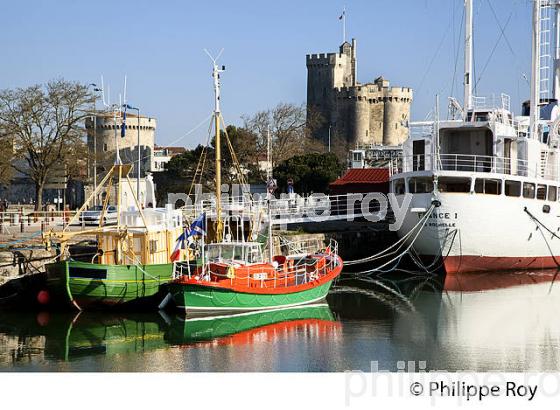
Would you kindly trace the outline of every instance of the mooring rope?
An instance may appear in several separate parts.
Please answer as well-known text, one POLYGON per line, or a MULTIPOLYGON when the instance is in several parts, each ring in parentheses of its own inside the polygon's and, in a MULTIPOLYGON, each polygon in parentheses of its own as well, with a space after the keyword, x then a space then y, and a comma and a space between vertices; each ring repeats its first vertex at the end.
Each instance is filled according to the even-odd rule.
MULTIPOLYGON (((408 245, 405 250, 395 257, 376 268, 356 273, 350 274, 351 276, 358 277, 366 274, 383 272, 382 269, 396 261, 398 262, 403 256, 409 252, 413 245, 425 226, 434 208, 439 206, 439 201, 433 201, 432 204, 426 213, 412 229, 399 241, 383 251, 370 257, 364 258, 358 261, 362 263, 383 257, 388 257, 401 249, 401 245, 394 251, 387 253, 388 250, 392 248, 403 239, 407 239, 414 234, 413 238, 408 245)), ((350 265, 358 263, 355 261, 351 261, 350 265)), ((345 262, 345 266, 350 263, 345 262)))
MULTIPOLYGON (((539 225, 547 231, 554 237, 560 239, 560 237, 556 233, 551 230, 527 209, 527 207, 524 207, 524 212, 526 212, 533 221, 537 223, 537 230, 539 227, 539 225)), ((560 263, 556 258, 552 249, 547 239, 542 231, 542 229, 539 229, 539 230, 552 257, 557 267, 560 267, 560 263)))
POLYGON ((418 226, 422 224, 422 229, 426 221, 435 207, 434 203, 430 208, 426 213, 409 232, 392 245, 382 251, 370 256, 363 258, 344 262, 345 266, 348 266, 370 262, 393 254, 399 251, 402 245, 414 232, 418 227, 418 226), (388 252, 397 245, 400 245, 393 252, 388 252))

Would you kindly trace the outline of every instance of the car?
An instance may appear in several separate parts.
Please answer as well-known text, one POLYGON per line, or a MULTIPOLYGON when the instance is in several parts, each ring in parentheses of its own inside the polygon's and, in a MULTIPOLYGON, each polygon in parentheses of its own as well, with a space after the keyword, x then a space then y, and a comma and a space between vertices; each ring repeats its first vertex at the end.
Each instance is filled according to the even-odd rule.
MULTIPOLYGON (((101 217, 103 209, 103 206, 99 205, 93 207, 87 211, 83 211, 80 217, 80 223, 86 225, 99 225, 101 221, 101 217)), ((113 225, 117 223, 117 219, 118 215, 117 211, 117 207, 113 205, 109 205, 106 210, 103 216, 103 225, 113 225)))

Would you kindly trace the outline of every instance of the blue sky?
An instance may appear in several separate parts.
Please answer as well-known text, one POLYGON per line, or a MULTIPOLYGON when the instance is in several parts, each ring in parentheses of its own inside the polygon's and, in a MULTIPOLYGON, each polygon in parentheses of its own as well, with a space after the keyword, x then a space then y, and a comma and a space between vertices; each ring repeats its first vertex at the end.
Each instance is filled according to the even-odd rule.
MULTIPOLYGON (((3 17, 0 31, 3 47, 0 69, 0 88, 23 87, 61 77, 86 83, 99 82, 102 74, 111 88, 112 100, 117 100, 126 73, 128 78, 128 102, 158 119, 157 143, 181 145, 191 147, 207 138, 207 121, 213 102, 210 62, 203 49, 216 53, 224 47, 220 63, 226 65, 227 71, 223 75, 223 113, 227 123, 241 124, 241 116, 272 107, 281 102, 304 103, 306 96, 305 54, 336 51, 342 40, 342 27, 338 17, 345 5, 347 12, 347 38, 356 37, 358 42, 358 80, 365 83, 383 74, 394 85, 411 87, 416 91, 411 118, 421 120, 433 108, 436 93, 441 95, 443 108, 447 97, 451 94, 455 70, 454 95, 462 97, 462 48, 456 57, 463 12, 463 0, 376 0, 190 1, 108 0, 89 1, 53 0, 12 1, 1 0, 0 12, 3 17)), ((530 75, 530 30, 531 2, 527 0, 475 0, 475 67, 477 77, 481 76, 477 88, 480 95, 505 92, 511 95, 513 108, 519 113, 519 102, 529 97, 529 86, 522 74, 530 75), (505 28, 502 38, 500 26, 505 28)))

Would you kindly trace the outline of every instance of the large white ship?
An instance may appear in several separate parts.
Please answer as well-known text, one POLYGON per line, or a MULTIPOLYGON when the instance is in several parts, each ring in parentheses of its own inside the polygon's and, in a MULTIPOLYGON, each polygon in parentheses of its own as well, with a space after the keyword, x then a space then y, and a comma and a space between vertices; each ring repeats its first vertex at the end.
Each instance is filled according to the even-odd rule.
POLYGON ((529 104, 524 104, 522 116, 515 116, 510 109, 509 96, 502 94, 499 98, 485 99, 474 96, 472 92, 472 0, 465 0, 465 60, 464 101, 462 107, 452 98, 449 105, 455 108, 459 118, 414 124, 427 132, 413 132, 404 145, 403 158, 391 179, 391 189, 401 201, 406 193, 412 194, 412 201, 399 232, 402 238, 422 221, 421 231, 414 237, 413 250, 436 267, 440 261, 447 273, 518 269, 556 268, 560 266, 560 150, 558 97, 560 93, 560 44, 559 37, 560 17, 558 1, 533 0, 531 98, 529 104))

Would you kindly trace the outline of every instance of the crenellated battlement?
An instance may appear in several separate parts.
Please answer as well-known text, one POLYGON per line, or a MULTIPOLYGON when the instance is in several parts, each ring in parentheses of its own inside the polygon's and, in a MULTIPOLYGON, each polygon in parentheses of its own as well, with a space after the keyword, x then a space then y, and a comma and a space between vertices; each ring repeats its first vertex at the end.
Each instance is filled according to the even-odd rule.
POLYGON ((373 103, 389 100, 408 102, 412 101, 413 92, 411 88, 407 87, 399 87, 381 88, 374 84, 365 84, 353 87, 338 87, 334 89, 336 99, 346 99, 367 100, 373 103))
POLYGON ((340 59, 348 59, 349 57, 342 53, 324 53, 322 54, 310 54, 306 55, 306 64, 308 67, 316 65, 336 65, 340 59))
POLYGON ((352 43, 344 42, 337 53, 307 54, 306 61, 308 72, 307 95, 307 105, 319 111, 325 120, 325 125, 313 132, 316 138, 326 141, 326 136, 333 133, 351 143, 397 145, 402 143, 408 135, 407 122, 409 118, 413 92, 410 87, 391 87, 389 80, 379 75, 372 82, 357 83, 356 42, 353 38, 352 43))

